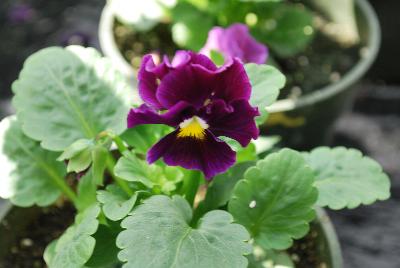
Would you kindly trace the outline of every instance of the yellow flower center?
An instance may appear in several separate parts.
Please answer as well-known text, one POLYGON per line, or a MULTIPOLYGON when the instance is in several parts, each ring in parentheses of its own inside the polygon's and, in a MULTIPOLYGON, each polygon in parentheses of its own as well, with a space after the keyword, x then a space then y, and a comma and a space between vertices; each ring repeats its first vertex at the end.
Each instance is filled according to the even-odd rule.
POLYGON ((179 125, 180 129, 178 135, 177 135, 179 138, 190 137, 201 140, 205 138, 205 130, 209 127, 207 123, 202 119, 196 116, 192 116, 194 117, 185 120, 179 125))

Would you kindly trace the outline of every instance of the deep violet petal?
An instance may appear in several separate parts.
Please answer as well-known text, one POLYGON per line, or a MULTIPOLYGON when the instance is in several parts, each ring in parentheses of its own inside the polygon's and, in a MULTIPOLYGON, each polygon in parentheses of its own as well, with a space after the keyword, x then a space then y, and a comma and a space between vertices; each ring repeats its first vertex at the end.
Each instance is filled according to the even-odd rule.
POLYGON ((202 171, 207 179, 209 180, 216 175, 225 171, 235 163, 236 159, 236 153, 223 141, 217 138, 210 132, 206 130, 206 135, 204 140, 193 139, 189 137, 185 138, 177 138, 178 129, 165 137, 152 147, 148 153, 147 158, 148 162, 152 163, 162 158, 167 165, 174 166, 180 166, 187 169, 194 170, 198 170, 202 171))

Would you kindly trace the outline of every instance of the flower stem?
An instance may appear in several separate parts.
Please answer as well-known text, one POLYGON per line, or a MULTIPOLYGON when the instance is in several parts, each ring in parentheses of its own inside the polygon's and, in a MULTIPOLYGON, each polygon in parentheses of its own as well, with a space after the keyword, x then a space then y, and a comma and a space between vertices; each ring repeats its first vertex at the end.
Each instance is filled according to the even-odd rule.
POLYGON ((133 190, 129 187, 128 183, 124 180, 115 175, 114 170, 116 163, 113 157, 110 152, 108 159, 107 160, 107 168, 110 174, 114 180, 121 188, 124 192, 130 196, 131 196, 134 194, 133 190))
POLYGON ((202 175, 199 171, 196 171, 192 170, 194 171, 189 171, 187 176, 184 177, 183 185, 183 189, 182 193, 191 206, 193 207, 195 197, 200 183, 200 179, 202 175))
POLYGON ((117 135, 112 135, 111 137, 114 142, 117 146, 117 147, 121 154, 124 154, 125 151, 128 151, 128 149, 125 145, 122 139, 117 135))
POLYGON ((56 183, 57 183, 58 186, 67 198, 71 200, 74 204, 76 207, 78 200, 78 198, 76 194, 65 181, 63 178, 58 178, 56 183))
POLYGON ((51 170, 45 167, 47 171, 53 180, 54 184, 57 185, 57 186, 66 197, 73 202, 75 207, 77 207, 78 198, 76 194, 67 183, 63 177, 61 177, 57 174, 51 170))

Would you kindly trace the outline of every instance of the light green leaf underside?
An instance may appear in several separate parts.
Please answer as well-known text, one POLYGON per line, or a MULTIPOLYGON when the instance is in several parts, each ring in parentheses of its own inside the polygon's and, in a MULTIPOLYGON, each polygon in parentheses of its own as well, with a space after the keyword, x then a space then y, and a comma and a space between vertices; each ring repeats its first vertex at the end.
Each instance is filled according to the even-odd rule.
POLYGON ((41 142, 44 148, 55 151, 61 151, 77 140, 94 138, 100 132, 106 130, 112 130, 119 135, 125 128, 126 115, 129 109, 129 88, 124 77, 113 68, 110 61, 101 57, 95 49, 73 46, 66 49, 55 47, 46 48, 34 54, 27 59, 18 79, 13 85, 14 98, 13 103, 17 111, 18 117, 22 124, 24 132, 30 137, 41 142))
POLYGON ((79 211, 83 211, 95 203, 96 203, 96 193, 97 189, 94 177, 93 176, 93 166, 89 171, 85 172, 87 173, 79 179, 77 190, 78 193, 76 205, 79 211))
POLYGON ((146 154, 149 149, 158 141, 163 137, 174 130, 171 127, 163 125, 141 125, 133 128, 127 129, 120 137, 128 144, 134 148, 137 153, 146 154))
POLYGON ((304 153, 304 157, 310 166, 314 171, 316 178, 315 185, 319 191, 318 206, 326 206, 332 209, 353 208, 357 207, 362 204, 367 205, 371 204, 377 200, 387 200, 390 196, 390 181, 388 177, 382 170, 381 166, 376 162, 370 158, 362 155, 358 150, 339 147, 331 149, 327 147, 320 147, 308 153, 304 153))
POLYGON ((92 236, 97 230, 99 224, 97 218, 97 217, 100 212, 100 208, 96 205, 95 205, 85 210, 82 214, 78 214, 74 224, 66 230, 62 236, 57 240, 55 247, 52 242, 45 251, 48 252, 46 260, 51 262, 46 264, 51 268, 76 268, 83 267, 86 262, 88 261, 92 254, 95 246, 96 241, 92 236))
POLYGON ((245 68, 250 80, 252 87, 252 92, 250 100, 251 104, 259 108, 260 116, 256 118, 257 124, 263 124, 268 117, 268 113, 266 107, 274 103, 278 98, 280 91, 284 86, 286 82, 285 76, 278 70, 274 67, 269 65, 259 65, 251 63, 245 65, 245 68))
POLYGON ((145 201, 143 205, 138 206, 122 223, 122 227, 126 229, 117 237, 117 246, 122 249, 118 258, 125 263, 123 267, 142 267, 163 268, 167 267, 182 268, 206 268, 213 267, 226 268, 247 267, 247 260, 243 255, 251 253, 251 246, 246 242, 249 238, 248 234, 244 227, 232 223, 233 219, 229 213, 224 211, 212 211, 206 214, 198 223, 196 229, 189 226, 192 216, 192 211, 186 200, 178 196, 171 198, 164 196, 153 196, 145 201))
POLYGON ((168 194, 176 189, 176 184, 180 182, 183 178, 183 174, 178 168, 174 167, 162 167, 155 164, 150 165, 144 160, 140 159, 136 156, 134 151, 126 152, 123 157, 120 158, 115 167, 115 174, 119 177, 125 180, 132 182, 139 182, 149 188, 157 187, 164 193, 168 194))
POLYGON ((284 149, 279 152, 271 154, 264 159, 257 162, 257 166, 249 168, 244 175, 244 180, 239 181, 235 188, 231 199, 228 206, 228 210, 234 217, 237 222, 245 226, 250 232, 256 243, 265 249, 286 249, 292 245, 292 239, 297 239, 302 237, 309 231, 309 222, 316 216, 313 207, 316 201, 318 193, 315 187, 313 187, 314 177, 312 171, 306 164, 300 153, 289 149, 284 149))
POLYGON ((99 202, 103 204, 103 211, 106 217, 114 221, 121 220, 129 214, 133 208, 136 202, 138 195, 136 193, 130 197, 119 187, 115 185, 108 185, 105 190, 101 190, 97 192, 97 198, 99 202))
POLYGON ((252 86, 252 93, 250 101, 251 104, 260 108, 264 108, 274 103, 278 99, 280 89, 284 87, 286 80, 285 76, 278 70, 274 67, 269 65, 259 65, 252 63, 244 65, 252 86))
POLYGON ((54 202, 60 195, 60 191, 57 186, 58 180, 63 180, 66 172, 64 163, 56 162, 57 154, 43 149, 40 147, 39 143, 31 139, 24 135, 15 117, 9 117, 2 120, 0 124, 0 197, 5 198, 9 198, 13 204, 24 207, 35 205, 46 206, 54 202))

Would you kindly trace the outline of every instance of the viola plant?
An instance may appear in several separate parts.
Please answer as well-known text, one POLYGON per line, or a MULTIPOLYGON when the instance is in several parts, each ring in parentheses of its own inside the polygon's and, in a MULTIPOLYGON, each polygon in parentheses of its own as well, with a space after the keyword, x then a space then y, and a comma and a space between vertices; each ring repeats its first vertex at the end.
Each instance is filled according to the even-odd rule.
POLYGON ((139 93, 145 103, 138 108, 131 110, 128 117, 128 127, 133 128, 142 124, 166 124, 176 129, 163 138, 148 151, 147 160, 151 164, 162 157, 166 164, 172 166, 181 166, 187 169, 193 169, 202 171, 208 180, 220 173, 224 172, 236 162, 235 152, 230 148, 228 144, 217 137, 222 136, 232 138, 245 148, 253 139, 257 139, 259 132, 254 118, 260 115, 257 107, 252 107, 249 102, 251 94, 251 85, 243 65, 238 59, 234 58, 222 67, 218 69, 213 62, 205 56, 191 52, 179 51, 171 63, 166 59, 156 67, 151 56, 145 57, 139 73, 139 93))
POLYGON ((44 260, 50 268, 81 267, 258 267, 278 254, 283 254, 294 242, 308 233, 318 207, 328 207, 334 209, 353 208, 389 198, 389 180, 378 163, 354 149, 321 147, 309 152, 299 152, 289 149, 273 149, 261 146, 266 137, 259 137, 258 123, 268 116, 268 108, 276 99, 285 82, 284 76, 273 66, 242 63, 238 58, 228 57, 220 68, 206 56, 189 51, 179 51, 171 61, 166 57, 157 64, 150 55, 144 57, 138 74, 140 99, 135 96, 134 91, 117 70, 94 49, 73 46, 66 49, 54 47, 41 50, 27 59, 18 79, 13 85, 15 114, 0 123, 0 196, 21 207, 74 204, 77 214, 73 223, 63 234, 48 245, 44 253, 44 260))

